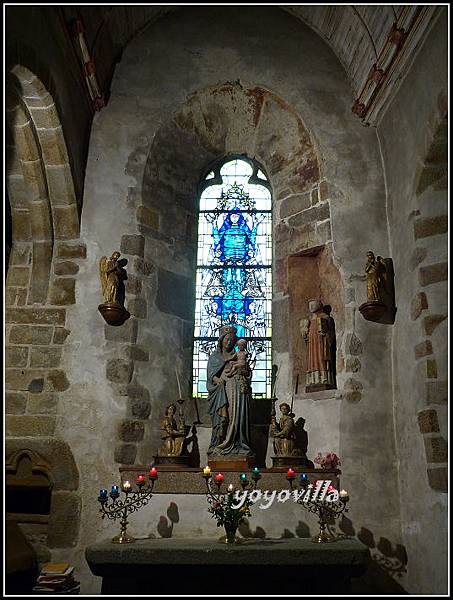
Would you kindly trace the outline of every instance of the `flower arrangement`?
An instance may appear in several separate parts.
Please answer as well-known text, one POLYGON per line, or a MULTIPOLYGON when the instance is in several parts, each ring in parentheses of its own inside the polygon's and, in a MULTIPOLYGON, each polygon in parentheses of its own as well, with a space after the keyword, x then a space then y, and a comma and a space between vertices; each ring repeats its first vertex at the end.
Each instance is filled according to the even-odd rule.
POLYGON ((321 469, 328 470, 335 470, 341 463, 339 458, 335 453, 329 452, 324 457, 320 451, 314 459, 314 463, 319 464, 321 469))
POLYGON ((237 527, 242 523, 245 517, 250 516, 250 507, 253 503, 247 496, 244 502, 240 508, 234 508, 237 504, 237 499, 235 498, 234 491, 229 489, 227 493, 214 496, 208 496, 208 501, 210 505, 208 512, 212 513, 211 517, 217 519, 217 527, 223 526, 228 534, 229 531, 236 532, 237 527))

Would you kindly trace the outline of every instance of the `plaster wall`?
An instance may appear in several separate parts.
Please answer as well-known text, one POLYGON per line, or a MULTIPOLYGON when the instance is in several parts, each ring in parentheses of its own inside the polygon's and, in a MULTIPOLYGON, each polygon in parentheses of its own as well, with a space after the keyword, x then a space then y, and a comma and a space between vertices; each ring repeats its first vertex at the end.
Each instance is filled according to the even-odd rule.
POLYGON ((437 361, 437 377, 432 381, 434 385, 447 379, 447 320, 440 323, 433 334, 432 342, 433 350, 428 357, 417 359, 414 349, 426 336, 421 323, 423 315, 415 320, 411 304, 413 299, 420 290, 424 290, 428 299, 428 311, 445 316, 448 312, 447 281, 440 281, 421 287, 417 267, 441 263, 447 260, 447 240, 440 230, 429 236, 418 240, 414 235, 414 220, 447 214, 447 193, 446 184, 435 189, 431 186, 422 194, 415 193, 426 156, 437 127, 445 116, 447 107, 447 27, 446 12, 437 22, 421 52, 417 57, 397 97, 387 111, 378 129, 386 176, 391 250, 396 272, 396 302, 398 309, 392 341, 394 387, 393 396, 403 539, 408 555, 408 589, 411 593, 440 594, 447 592, 447 488, 441 491, 430 488, 426 468, 446 468, 441 459, 433 457, 434 464, 427 464, 423 437, 417 424, 417 413, 431 406, 437 410, 441 437, 447 438, 447 417, 446 396, 431 403, 426 393, 426 378, 420 378, 419 369, 426 358, 437 361))
MULTIPOLYGON (((107 526, 100 521, 96 499, 99 487, 118 481, 118 465, 113 459, 118 422, 126 413, 124 389, 106 381, 106 363, 115 353, 115 346, 104 339, 104 324, 96 309, 101 300, 98 272, 98 258, 117 249, 123 236, 137 234, 136 212, 147 159, 157 129, 179 111, 190 95, 214 85, 238 81, 266 88, 285 100, 300 116, 315 143, 322 175, 329 183, 333 257, 346 291, 345 323, 341 345, 352 355, 360 355, 361 370, 352 376, 344 371, 338 378, 340 393, 327 401, 302 398, 295 406, 314 432, 309 449, 337 451, 343 462, 342 484, 352 496, 350 518, 354 534, 366 529, 375 540, 385 539, 391 547, 401 543, 392 400, 390 343, 391 327, 364 321, 355 307, 365 300, 365 286, 362 275, 366 252, 372 248, 390 257, 386 220, 384 182, 375 130, 364 128, 349 110, 353 99, 342 69, 332 52, 316 34, 296 20, 274 8, 260 7, 259 19, 255 8, 243 6, 239 19, 235 7, 189 8, 161 19, 132 41, 116 70, 109 105, 94 117, 87 168, 80 234, 87 247, 87 258, 80 269, 77 290, 77 303, 69 318, 65 363, 71 386, 63 395, 57 434, 69 442, 80 471, 83 508, 79 546, 63 555, 75 563, 82 581, 82 593, 97 593, 100 583, 89 575, 83 556, 84 547, 106 536, 107 526)), ((181 320, 157 310, 154 303, 157 281, 153 274, 144 288, 148 306, 141 344, 145 343, 152 360, 136 369, 140 382, 161 393, 161 400, 152 407, 151 420, 159 419, 164 397, 176 394, 176 382, 170 379, 175 362, 187 361, 187 353, 170 351, 182 343, 181 320)), ((272 361, 283 366, 276 394, 282 399, 290 394, 292 378, 290 351, 280 341, 272 361)), ((287 316, 275 324, 276 336, 284 340, 290 326, 287 316)), ((145 260, 164 266, 165 244, 160 257, 148 251, 152 245, 145 246, 145 260)), ((253 145, 244 149, 236 146, 234 134, 226 139, 225 152, 253 151, 253 145)), ((177 275, 188 269, 184 259, 178 265, 168 264, 177 275)), ((143 463, 152 461, 152 456, 138 456, 143 463)), ((275 213, 278 225, 279 201, 277 196, 275 213)))

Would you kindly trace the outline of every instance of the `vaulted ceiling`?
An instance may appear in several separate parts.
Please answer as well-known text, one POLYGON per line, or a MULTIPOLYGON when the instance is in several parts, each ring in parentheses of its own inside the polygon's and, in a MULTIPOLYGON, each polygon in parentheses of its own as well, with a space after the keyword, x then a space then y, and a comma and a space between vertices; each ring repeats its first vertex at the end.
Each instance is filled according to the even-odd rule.
MULTIPOLYGON (((350 82, 354 103, 351 108, 366 124, 373 124, 407 70, 442 8, 434 5, 294 5, 278 7, 304 22, 321 36, 330 46, 341 62, 350 82)), ((182 5, 115 5, 65 5, 61 9, 68 24, 78 18, 83 21, 88 47, 95 61, 100 84, 103 89, 108 89, 115 65, 129 41, 144 28, 167 14, 181 9, 190 10, 197 7, 186 7, 182 5)), ((262 6, 256 6, 256 11, 260 10, 262 6)))

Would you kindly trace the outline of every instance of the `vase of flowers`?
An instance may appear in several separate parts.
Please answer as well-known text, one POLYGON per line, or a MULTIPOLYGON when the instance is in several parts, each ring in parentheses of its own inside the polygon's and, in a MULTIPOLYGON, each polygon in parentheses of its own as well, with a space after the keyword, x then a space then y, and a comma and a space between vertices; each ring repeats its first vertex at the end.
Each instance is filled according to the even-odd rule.
POLYGON ((213 518, 217 519, 217 527, 224 527, 225 535, 221 537, 219 541, 229 544, 240 543, 242 540, 236 536, 238 526, 242 523, 246 516, 250 516, 250 506, 252 503, 247 497, 241 508, 236 508, 237 502, 232 486, 229 486, 227 494, 217 494, 213 496, 208 495, 208 500, 210 504, 208 510, 213 518))
POLYGON ((314 460, 314 463, 320 466, 321 469, 326 470, 336 470, 341 463, 339 458, 335 453, 329 452, 324 457, 320 451, 314 460))

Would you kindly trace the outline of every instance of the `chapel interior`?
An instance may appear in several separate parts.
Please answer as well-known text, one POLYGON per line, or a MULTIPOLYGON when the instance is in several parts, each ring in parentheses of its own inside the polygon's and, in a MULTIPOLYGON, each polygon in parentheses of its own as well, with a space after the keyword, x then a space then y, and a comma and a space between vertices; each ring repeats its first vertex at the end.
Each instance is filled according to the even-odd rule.
POLYGON ((5 453, 5 593, 30 593, 44 564, 69 563, 83 595, 130 591, 142 556, 156 548, 170 557, 144 581, 143 593, 241 592, 311 594, 326 582, 340 594, 346 543, 368 557, 366 568, 352 574, 347 592, 354 595, 448 594, 448 59, 448 5, 379 5, 16 5, 5 6, 5 453), (339 539, 325 544, 310 541, 319 529, 317 517, 290 498, 263 509, 255 503, 237 528, 243 543, 221 545, 214 512, 208 513, 206 467, 225 474, 225 485, 260 473, 261 489, 284 489, 306 471, 310 482, 326 476, 348 494, 347 510, 332 523, 339 539), (112 503, 110 489, 130 481, 135 491, 142 473, 154 488, 148 502, 128 516, 128 533, 138 541, 121 545, 110 541, 120 533, 120 522, 101 512, 112 503), (217 556, 241 557, 225 571, 199 558, 204 543, 217 556), (220 381, 210 375, 228 351, 233 370, 220 381), (101 576, 101 556, 120 561, 110 577, 101 576), (133 552, 135 564, 121 565, 121 553, 133 552), (185 420, 172 438, 172 417, 185 420), (225 346, 232 331, 243 346, 225 346), (289 558, 270 573, 280 551, 289 558), (303 436, 281 433, 285 422, 303 436), (340 461, 321 466, 324 454, 340 461))

